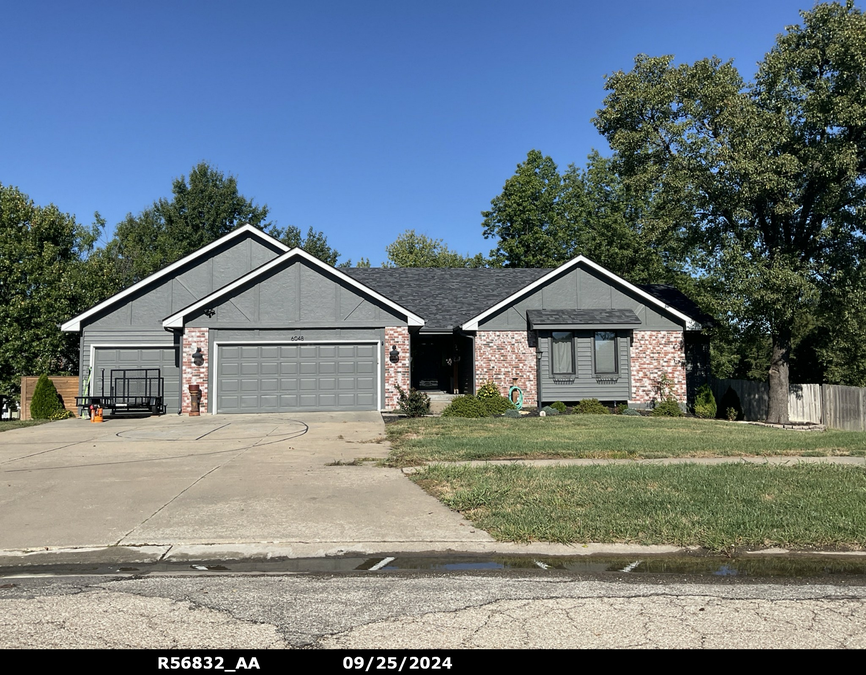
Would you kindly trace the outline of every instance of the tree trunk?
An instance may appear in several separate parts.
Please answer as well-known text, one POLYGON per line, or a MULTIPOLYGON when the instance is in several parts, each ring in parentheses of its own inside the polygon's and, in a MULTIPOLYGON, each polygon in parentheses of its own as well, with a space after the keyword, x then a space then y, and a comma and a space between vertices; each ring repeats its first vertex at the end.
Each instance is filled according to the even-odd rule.
POLYGON ((789 420, 788 406, 789 388, 789 366, 791 339, 790 331, 784 331, 783 334, 772 336, 772 353, 769 371, 769 400, 767 422, 774 424, 787 424, 789 420))

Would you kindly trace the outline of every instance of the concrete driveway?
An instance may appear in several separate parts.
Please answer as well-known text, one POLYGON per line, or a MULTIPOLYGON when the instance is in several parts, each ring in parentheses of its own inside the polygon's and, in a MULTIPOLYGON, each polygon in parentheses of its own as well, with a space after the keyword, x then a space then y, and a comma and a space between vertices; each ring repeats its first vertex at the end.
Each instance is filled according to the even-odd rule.
POLYGON ((286 415, 256 415, 112 419, 101 425, 74 419, 0 433, 0 550, 32 550, 56 547, 153 546, 230 544, 235 545, 303 545, 308 555, 322 555, 348 551, 419 550, 493 542, 490 538, 411 483, 399 470, 368 466, 327 465, 360 457, 380 458, 387 455, 383 420, 377 412, 286 415))

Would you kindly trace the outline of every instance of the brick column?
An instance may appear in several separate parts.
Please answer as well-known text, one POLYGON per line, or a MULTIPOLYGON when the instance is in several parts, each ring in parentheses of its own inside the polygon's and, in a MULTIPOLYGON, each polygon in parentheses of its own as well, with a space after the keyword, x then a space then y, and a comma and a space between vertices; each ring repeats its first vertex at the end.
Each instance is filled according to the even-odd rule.
POLYGON ((631 348, 632 403, 650 404, 659 398, 658 382, 663 372, 673 384, 673 394, 679 403, 686 405, 686 381, 684 335, 683 331, 642 331, 634 330, 631 348))
POLYGON ((534 335, 527 331, 478 331, 475 340, 475 371, 477 389, 492 380, 498 387, 502 396, 507 396, 509 389, 514 383, 524 391, 524 407, 537 405, 537 368, 536 345, 534 341, 534 335))
POLYGON ((411 384, 410 375, 410 343, 408 327, 385 327, 384 357, 385 369, 385 380, 384 403, 379 403, 387 410, 393 410, 397 408, 399 394, 396 387, 398 385, 407 393, 411 384), (396 347, 400 354, 398 363, 392 363, 389 354, 392 347, 396 347))
POLYGON ((208 328, 198 328, 186 327, 183 335, 181 355, 182 361, 182 381, 181 385, 182 407, 182 413, 189 413, 191 406, 191 402, 188 385, 193 384, 200 384, 202 396, 200 404, 200 412, 205 415, 208 411, 208 381, 209 367, 208 328), (199 347, 204 358, 203 366, 197 366, 193 363, 192 356, 199 347))

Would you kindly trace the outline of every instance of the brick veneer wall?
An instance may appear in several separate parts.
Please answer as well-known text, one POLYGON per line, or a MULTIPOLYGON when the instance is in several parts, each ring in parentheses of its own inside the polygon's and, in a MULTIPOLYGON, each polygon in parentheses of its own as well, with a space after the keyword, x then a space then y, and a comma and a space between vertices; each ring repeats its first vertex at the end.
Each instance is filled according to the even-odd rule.
POLYGON ((209 369, 208 328, 196 328, 186 327, 184 333, 182 341, 181 359, 182 381, 181 385, 182 413, 188 413, 191 408, 191 400, 188 385, 193 384, 200 384, 202 396, 200 404, 200 410, 202 414, 208 413, 208 375, 209 369), (191 359, 197 348, 201 348, 204 361, 202 366, 196 366, 191 359))
POLYGON ((524 407, 537 405, 537 367, 536 346, 533 340, 534 334, 527 331, 478 331, 475 340, 475 371, 477 388, 491 380, 498 386, 500 393, 506 396, 516 377, 516 384, 524 391, 524 407))
POLYGON ((643 331, 635 330, 631 350, 632 402, 648 404, 659 397, 658 381, 663 372, 673 383, 673 394, 681 404, 686 404, 686 382, 684 333, 680 331, 649 330, 643 331))
POLYGON ((396 388, 398 384, 404 391, 408 392, 411 386, 410 375, 410 349, 409 332, 407 327, 385 327, 384 357, 385 369, 385 376, 384 409, 393 410, 397 408, 399 394, 396 388), (396 347, 400 354, 398 363, 391 363, 389 354, 392 347, 396 347))

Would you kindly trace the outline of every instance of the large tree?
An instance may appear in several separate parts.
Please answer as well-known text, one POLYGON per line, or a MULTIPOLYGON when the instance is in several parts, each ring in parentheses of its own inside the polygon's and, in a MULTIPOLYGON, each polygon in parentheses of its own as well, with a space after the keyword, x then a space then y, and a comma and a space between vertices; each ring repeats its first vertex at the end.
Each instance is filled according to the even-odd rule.
POLYGON ((308 230, 306 237, 302 237, 299 227, 289 225, 284 232, 277 231, 281 241, 292 248, 297 247, 302 249, 308 253, 334 267, 339 257, 339 252, 328 245, 327 238, 322 231, 315 231, 311 226, 308 230))
POLYGON ((96 238, 95 230, 86 229, 77 224, 73 216, 63 213, 54 205, 40 207, 16 188, 0 184, 0 393, 17 394, 21 376, 73 372, 78 368, 78 337, 60 332, 59 325, 81 310, 87 303, 87 281, 85 275, 85 259, 96 238))
POLYGON ((561 175, 553 159, 533 149, 524 163, 518 165, 516 173, 506 181, 503 192, 491 201, 491 210, 483 212, 484 237, 497 239, 497 248, 491 252, 491 263, 508 267, 555 267, 581 254, 634 283, 665 283, 685 279, 685 275, 678 273, 678 242, 645 225, 648 197, 629 188, 616 173, 612 160, 594 152, 590 154, 585 169, 580 169, 571 163, 561 175))
POLYGON ((116 227, 114 239, 106 247, 105 255, 114 263, 119 287, 127 286, 226 234, 242 224, 247 223, 279 235, 271 223, 266 221, 268 210, 267 205, 258 206, 239 193, 235 176, 227 176, 205 161, 193 167, 188 177, 182 176, 172 181, 172 199, 160 199, 137 215, 130 214, 116 227))
POLYGON ((866 17, 852 4, 818 4, 812 11, 801 13, 804 25, 790 26, 760 64, 754 82, 745 83, 732 63, 714 58, 676 66, 670 56, 655 58, 639 55, 631 72, 618 72, 607 78, 608 95, 594 122, 616 153, 619 170, 632 190, 653 194, 651 219, 656 230, 678 236, 693 247, 687 264, 716 285, 720 308, 733 318, 736 326, 768 335, 771 341, 769 422, 786 422, 790 355, 796 325, 802 312, 818 305, 862 263, 866 187, 866 17))
POLYGON ((483 256, 479 253, 474 256, 468 255, 464 256, 448 248, 442 239, 433 239, 423 234, 419 234, 410 229, 399 235, 395 241, 386 246, 387 260, 384 267, 414 267, 447 268, 482 267, 486 262, 483 256))

